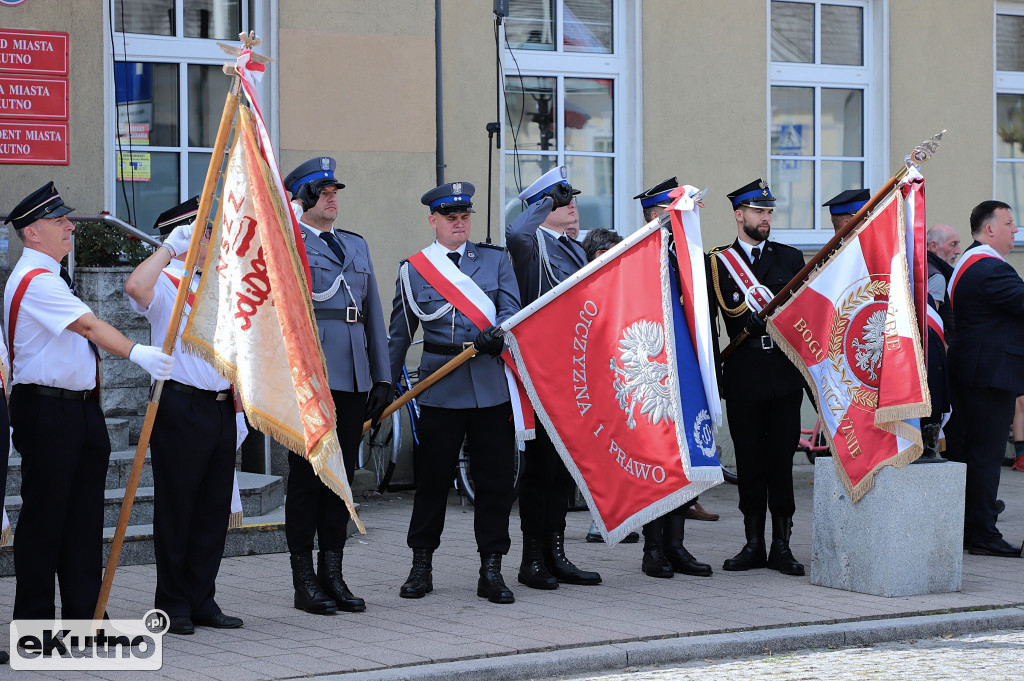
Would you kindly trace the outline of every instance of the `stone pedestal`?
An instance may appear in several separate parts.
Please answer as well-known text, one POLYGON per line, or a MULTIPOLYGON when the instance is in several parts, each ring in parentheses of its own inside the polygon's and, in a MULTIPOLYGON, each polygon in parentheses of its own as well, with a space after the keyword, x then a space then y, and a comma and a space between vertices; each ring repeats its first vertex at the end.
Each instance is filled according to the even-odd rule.
POLYGON ((963 516, 966 466, 960 463, 918 464, 901 468, 885 467, 876 474, 874 488, 854 505, 838 477, 832 458, 824 457, 815 460, 814 505, 810 583, 817 585, 888 597, 960 591, 961 587, 963 548, 963 516))

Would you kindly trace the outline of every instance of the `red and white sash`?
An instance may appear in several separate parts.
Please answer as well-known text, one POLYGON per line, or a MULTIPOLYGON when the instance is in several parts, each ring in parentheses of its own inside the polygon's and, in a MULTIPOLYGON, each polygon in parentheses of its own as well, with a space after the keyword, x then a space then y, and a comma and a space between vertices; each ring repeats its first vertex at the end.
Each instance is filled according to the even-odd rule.
POLYGON ((944 336, 944 324, 939 314, 932 305, 928 304, 926 305, 927 315, 927 326, 936 332, 945 347, 946 344, 944 336))
POLYGON ((730 247, 714 254, 725 267, 733 280, 744 293, 744 297, 748 306, 758 312, 766 306, 773 296, 768 288, 760 283, 745 260, 734 247, 730 247))
POLYGON ((985 243, 970 249, 957 263, 950 278, 948 288, 949 302, 953 305, 953 298, 956 286, 962 274, 970 267, 979 261, 984 258, 993 257, 1005 261, 1003 257, 993 248, 985 243))
MULTIPOLYGON (((409 262, 426 281, 480 330, 496 325, 496 310, 494 304, 477 284, 454 265, 447 257, 448 249, 435 242, 409 258, 409 262)), ((516 436, 518 440, 532 439, 534 428, 534 415, 531 409, 524 409, 524 405, 530 405, 510 352, 506 349, 501 356, 505 363, 504 369, 514 414, 516 436)))

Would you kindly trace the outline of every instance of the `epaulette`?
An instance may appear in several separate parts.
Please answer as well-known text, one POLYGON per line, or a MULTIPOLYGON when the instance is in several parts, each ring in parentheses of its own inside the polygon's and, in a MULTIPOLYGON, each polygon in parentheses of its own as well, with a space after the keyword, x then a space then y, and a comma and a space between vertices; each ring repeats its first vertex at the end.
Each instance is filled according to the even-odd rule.
POLYGON ((346 234, 354 236, 364 240, 366 239, 361 235, 357 233, 346 230, 335 228, 335 231, 346 234))
POLYGON ((505 248, 501 246, 496 244, 492 244, 484 242, 475 242, 475 246, 486 248, 497 250, 501 252, 505 252, 505 248))
POLYGON ((734 244, 729 243, 724 245, 712 248, 708 253, 711 255, 725 250, 729 248, 734 244))

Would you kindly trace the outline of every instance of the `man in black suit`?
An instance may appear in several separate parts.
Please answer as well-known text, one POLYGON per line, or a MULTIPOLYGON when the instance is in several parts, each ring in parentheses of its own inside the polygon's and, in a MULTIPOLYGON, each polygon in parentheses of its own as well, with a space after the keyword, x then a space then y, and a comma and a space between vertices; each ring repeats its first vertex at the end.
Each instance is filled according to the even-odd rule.
POLYGON ((1016 228, 1009 204, 990 200, 975 206, 970 218, 972 245, 965 251, 951 277, 949 300, 953 308, 956 333, 949 350, 948 362, 958 406, 962 412, 965 430, 964 451, 967 467, 965 515, 965 544, 971 554, 1018 557, 1022 549, 1005 541, 996 527, 997 510, 996 503, 1001 464, 1017 395, 1024 393, 1024 281, 1003 258, 1012 250, 1016 228))
MULTIPOLYGON (((523 555, 518 581, 533 589, 556 589, 560 583, 595 585, 602 581, 598 572, 580 570, 566 557, 564 547, 565 520, 574 483, 543 426, 538 422, 536 426, 536 439, 527 442, 520 486, 519 502, 523 542, 523 555)), ((547 172, 519 195, 528 207, 506 228, 506 245, 513 264, 523 307, 534 301, 585 265, 587 258, 582 247, 565 234, 566 227, 579 222, 575 195, 581 193, 568 184, 566 167, 560 166, 547 172)))
POLYGON ((766 333, 765 324, 745 302, 749 285, 764 285, 775 295, 804 267, 802 252, 792 247, 768 240, 775 201, 768 187, 760 178, 729 194, 739 235, 732 244, 711 250, 709 267, 713 292, 712 317, 720 307, 730 340, 745 330, 751 335, 722 363, 721 390, 726 401, 730 434, 734 442, 739 480, 739 507, 744 517, 746 543, 741 552, 722 565, 726 572, 768 567, 789 575, 804 575, 804 566, 794 558, 789 546, 795 505, 792 478, 792 463, 800 432, 800 407, 804 382, 798 371, 766 333), (773 538, 770 553, 766 553, 764 535, 767 509, 771 511, 773 538))

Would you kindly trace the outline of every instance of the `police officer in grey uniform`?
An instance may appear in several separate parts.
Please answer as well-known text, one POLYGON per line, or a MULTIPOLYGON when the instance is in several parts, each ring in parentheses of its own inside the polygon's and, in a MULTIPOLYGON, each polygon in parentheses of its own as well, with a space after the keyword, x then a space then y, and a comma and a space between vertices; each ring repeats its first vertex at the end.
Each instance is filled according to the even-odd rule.
MULTIPOLYGON (((527 443, 520 484, 520 513, 523 536, 523 557, 518 580, 532 589, 556 589, 560 583, 595 585, 601 582, 599 573, 580 570, 566 558, 564 548, 565 519, 574 485, 573 481, 544 428, 539 422, 536 427, 536 439, 527 443)), ((586 264, 584 249, 565 234, 566 227, 579 221, 574 195, 581 193, 568 184, 565 166, 559 166, 546 173, 520 194, 519 198, 527 203, 527 208, 506 229, 506 244, 513 263, 523 306, 531 303, 586 264)))
MULTIPOLYGON (((333 227, 338 214, 338 190, 345 187, 334 176, 336 161, 329 157, 317 157, 299 166, 285 178, 285 186, 302 206, 301 233, 310 269, 313 304, 331 391, 336 406, 337 430, 349 483, 353 480, 364 419, 376 419, 390 401, 392 390, 388 374, 386 327, 367 244, 361 236, 333 227)), ((349 514, 344 502, 319 480, 308 460, 293 452, 289 454, 289 476, 286 501, 286 538, 291 556, 296 608, 317 614, 329 614, 336 611, 357 612, 365 610, 364 600, 353 595, 342 577, 342 564, 349 514), (312 552, 315 534, 319 542, 318 571, 313 571, 312 552)))
MULTIPOLYGON (((400 265, 390 325, 390 356, 392 376, 398 381, 415 330, 422 323, 424 342, 418 377, 424 379, 473 344, 479 353, 418 396, 420 449, 417 461, 417 488, 407 541, 413 552, 413 566, 399 593, 402 598, 420 598, 432 590, 432 553, 440 544, 449 492, 462 444, 466 440, 476 495, 474 527, 481 564, 477 594, 495 603, 513 603, 514 597, 501 576, 501 559, 510 549, 509 516, 514 497, 514 449, 516 445, 510 391, 501 354, 505 344, 493 325, 479 328, 407 260, 400 265)), ((430 209, 429 221, 437 240, 422 252, 447 283, 482 299, 485 295, 494 309, 494 324, 500 324, 520 309, 517 285, 511 263, 501 247, 469 242, 474 186, 466 181, 441 185, 423 195, 420 201, 430 209)))

